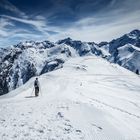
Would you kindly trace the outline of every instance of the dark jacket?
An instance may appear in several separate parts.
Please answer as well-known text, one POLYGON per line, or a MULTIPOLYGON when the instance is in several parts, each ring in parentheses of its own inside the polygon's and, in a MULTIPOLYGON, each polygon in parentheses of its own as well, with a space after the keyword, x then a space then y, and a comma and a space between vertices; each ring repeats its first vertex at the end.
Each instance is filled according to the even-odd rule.
POLYGON ((35 88, 39 88, 39 81, 37 80, 34 81, 34 86, 35 88))

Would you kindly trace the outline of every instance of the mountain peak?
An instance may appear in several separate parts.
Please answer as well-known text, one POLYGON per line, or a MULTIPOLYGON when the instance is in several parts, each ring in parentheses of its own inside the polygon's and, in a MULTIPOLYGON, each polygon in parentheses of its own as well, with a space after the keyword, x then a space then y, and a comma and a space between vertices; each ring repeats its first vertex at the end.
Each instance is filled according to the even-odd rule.
POLYGON ((132 31, 128 34, 131 35, 135 35, 140 36, 140 30, 136 29, 132 31))
POLYGON ((60 44, 68 42, 71 42, 73 40, 69 37, 58 41, 57 43, 60 44))

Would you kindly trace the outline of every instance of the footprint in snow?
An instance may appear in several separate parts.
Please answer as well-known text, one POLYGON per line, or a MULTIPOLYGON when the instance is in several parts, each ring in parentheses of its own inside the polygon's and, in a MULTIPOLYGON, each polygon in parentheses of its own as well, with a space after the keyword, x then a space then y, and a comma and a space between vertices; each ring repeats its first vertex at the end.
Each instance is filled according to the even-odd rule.
POLYGON ((64 125, 65 128, 64 129, 66 133, 68 133, 72 132, 73 127, 69 124, 68 123, 64 123, 65 127, 64 125))
POLYGON ((44 130, 36 130, 40 133, 44 133, 44 130))
POLYGON ((24 124, 22 124, 19 126, 23 127, 26 125, 24 124))
POLYGON ((24 116, 24 113, 22 113, 21 116, 24 116))
POLYGON ((77 133, 81 133, 83 131, 79 130, 76 130, 77 133))
POLYGON ((46 129, 50 132, 53 130, 50 129, 46 129))
POLYGON ((67 119, 64 121, 69 122, 71 121, 67 119))
POLYGON ((28 133, 25 133, 24 136, 27 137, 31 134, 28 133))
POLYGON ((81 135, 82 131, 80 130, 75 130, 75 131, 77 135, 81 135))
POLYGON ((95 124, 91 124, 95 129, 97 131, 102 131, 104 129, 102 127, 98 126, 95 124))
POLYGON ((15 124, 12 126, 16 127, 18 125, 15 124))
POLYGON ((58 112, 57 115, 59 118, 63 118, 64 117, 61 112, 58 112))
POLYGON ((27 112, 30 114, 32 114, 32 112, 27 112))
POLYGON ((0 119, 0 123, 3 123, 7 120, 3 119, 1 121, 0 119))

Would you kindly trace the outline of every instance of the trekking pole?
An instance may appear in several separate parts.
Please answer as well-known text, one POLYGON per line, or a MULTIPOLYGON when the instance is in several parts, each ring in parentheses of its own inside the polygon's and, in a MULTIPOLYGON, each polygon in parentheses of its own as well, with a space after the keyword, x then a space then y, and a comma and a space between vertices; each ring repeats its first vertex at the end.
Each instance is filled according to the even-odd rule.
POLYGON ((34 86, 33 89, 31 93, 31 97, 32 95, 34 90, 34 86))

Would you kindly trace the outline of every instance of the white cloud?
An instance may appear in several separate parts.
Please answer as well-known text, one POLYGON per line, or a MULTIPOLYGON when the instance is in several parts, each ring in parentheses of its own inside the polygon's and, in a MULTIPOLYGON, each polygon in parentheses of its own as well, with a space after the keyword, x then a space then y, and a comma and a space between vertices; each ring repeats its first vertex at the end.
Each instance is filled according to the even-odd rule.
MULTIPOLYGON (((0 22, 0 35, 3 36, 3 41, 1 38, 0 42, 9 42, 6 44, 11 44, 26 40, 43 40, 47 39, 48 40, 55 41, 68 37, 84 41, 93 41, 98 42, 105 41, 109 41, 122 35, 134 29, 140 29, 140 10, 134 10, 132 13, 131 11, 127 13, 123 14, 124 9, 122 7, 117 9, 117 8, 112 10, 111 12, 109 11, 106 12, 101 14, 100 11, 98 14, 87 17, 83 17, 75 22, 73 22, 67 26, 64 27, 62 26, 53 25, 53 26, 47 23, 49 22, 47 18, 40 15, 38 15, 32 18, 26 17, 19 18, 10 16, 4 15, 1 16, 2 22, 0 22), (14 21, 29 25, 35 30, 41 32, 37 34, 36 34, 31 30, 23 29, 19 29, 9 30, 5 27, 10 26, 14 26, 13 22, 16 22, 14 21), (55 34, 51 34, 47 31, 58 32, 55 34)), ((110 8, 116 1, 117 0, 112 0, 112 4, 111 2, 109 6, 110 8)), ((103 9, 106 10, 108 9, 103 9)))
POLYGON ((51 36, 50 39, 55 40, 64 38, 69 37, 80 40, 85 41, 93 41, 97 42, 106 41, 110 41, 115 38, 119 37, 124 34, 129 32, 135 29, 140 29, 140 19, 139 14, 140 16, 140 11, 135 11, 137 12, 129 13, 128 13, 124 15, 117 15, 119 14, 111 15, 109 16, 104 18, 100 17, 96 18, 94 17, 90 17, 82 19, 78 21, 74 24, 69 27, 65 29, 59 28, 55 28, 53 29, 59 32, 59 34, 51 36), (113 19, 115 20, 112 20, 113 19))
POLYGON ((18 9, 17 7, 7 0, 1 0, 0 5, 0 7, 12 12, 23 17, 27 17, 25 13, 18 9))
POLYGON ((34 19, 29 19, 21 18, 23 19, 19 18, 5 15, 2 15, 3 18, 9 19, 15 21, 16 21, 27 24, 31 25, 35 30, 39 31, 43 34, 47 36, 50 35, 48 33, 44 31, 46 29, 47 25, 46 24, 46 20, 41 16, 39 16, 34 19))
POLYGON ((9 26, 13 26, 15 25, 10 22, 9 21, 8 19, 0 18, 0 37, 7 37, 9 34, 6 27, 9 26))

